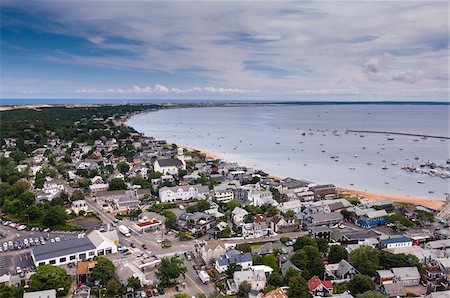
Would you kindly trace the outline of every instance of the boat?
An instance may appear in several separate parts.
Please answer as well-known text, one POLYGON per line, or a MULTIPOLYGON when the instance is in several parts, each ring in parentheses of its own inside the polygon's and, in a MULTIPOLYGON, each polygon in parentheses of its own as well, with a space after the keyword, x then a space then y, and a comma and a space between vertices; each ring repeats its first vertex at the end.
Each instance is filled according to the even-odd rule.
POLYGON ((356 154, 353 156, 356 158, 359 156, 356 154))
POLYGON ((390 164, 392 165, 398 165, 398 162, 395 161, 390 164))
POLYGON ((372 163, 370 162, 368 162, 367 165, 372 165, 372 163))
POLYGON ((393 138, 387 138, 387 140, 391 141, 395 139, 393 138))
POLYGON ((382 169, 385 170, 390 169, 386 166, 383 166, 382 169))
POLYGON ((349 167, 350 170, 355 170, 357 168, 353 167, 349 167))
POLYGON ((435 192, 431 190, 429 191, 428 192, 428 193, 433 194, 435 192))
POLYGON ((425 184, 425 181, 420 180, 416 182, 419 184, 425 184))

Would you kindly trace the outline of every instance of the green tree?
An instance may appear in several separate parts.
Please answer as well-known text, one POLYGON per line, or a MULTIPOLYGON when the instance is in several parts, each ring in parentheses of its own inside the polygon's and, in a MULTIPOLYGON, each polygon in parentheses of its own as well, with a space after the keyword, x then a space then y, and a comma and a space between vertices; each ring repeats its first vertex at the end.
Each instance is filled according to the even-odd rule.
POLYGON ((346 209, 342 209, 341 212, 340 212, 344 219, 344 220, 348 220, 352 218, 353 215, 354 214, 346 209))
POLYGON ((290 277, 299 277, 301 276, 300 272, 296 269, 292 268, 294 267, 289 267, 285 273, 284 279, 283 281, 285 285, 288 285, 290 277))
POLYGON ((313 296, 310 294, 308 286, 306 280, 301 277, 295 276, 290 278, 288 284, 289 288, 287 292, 288 297, 297 298, 309 298, 313 296))
POLYGON ((217 238, 230 238, 231 236, 231 229, 228 227, 227 227, 221 231, 217 234, 217 238))
POLYGON ((334 245, 330 247, 330 248, 328 256, 328 262, 331 264, 337 263, 344 259, 346 260, 348 257, 348 253, 345 247, 341 245, 334 245))
POLYGON ((244 281, 239 285, 238 290, 238 292, 237 297, 246 298, 249 296, 249 292, 251 291, 251 284, 249 282, 245 281, 244 281))
POLYGON ((115 178, 113 180, 112 178, 109 184, 109 190, 126 190, 127 188, 127 187, 123 179, 115 178))
POLYGON ((386 298, 386 296, 380 292, 375 290, 369 290, 371 291, 367 291, 361 294, 356 295, 356 298, 386 298))
POLYGON ((177 225, 177 217, 174 212, 173 212, 169 210, 164 210, 162 214, 164 215, 165 219, 165 225, 167 229, 175 229, 177 225))
POLYGON ((48 210, 44 218, 43 224, 48 227, 53 227, 57 225, 64 225, 67 218, 67 214, 65 210, 65 209, 60 206, 53 206, 48 209, 48 210))
POLYGON ((70 277, 64 268, 50 265, 42 265, 37 267, 36 271, 37 272, 30 277, 31 281, 31 287, 32 291, 36 291, 53 289, 57 289, 57 296, 66 296, 70 288, 70 277))
POLYGON ((385 251, 380 251, 379 254, 379 266, 384 269, 386 269, 398 267, 405 267, 416 266, 420 270, 422 265, 419 260, 415 255, 409 254, 407 255, 402 253, 400 254, 395 254, 385 251))
POLYGON ((265 213, 268 217, 271 217, 276 215, 280 212, 278 210, 274 205, 273 207, 272 205, 268 207, 265 213))
POLYGON ((231 279, 233 278, 233 275, 235 271, 239 271, 241 270, 241 266, 236 264, 237 263, 232 263, 230 264, 229 264, 226 271, 225 272, 230 280, 231 279))
POLYGON ((320 252, 325 255, 326 254, 327 254, 329 246, 328 244, 328 240, 324 238, 315 238, 315 240, 317 244, 317 246, 320 252))
POLYGON ((110 279, 106 284, 107 293, 109 297, 113 297, 117 296, 122 295, 125 291, 121 284, 115 279, 110 279))
POLYGON ((78 189, 77 189, 72 193, 71 200, 71 201, 82 200, 86 199, 85 198, 85 197, 82 191, 78 189))
POLYGON ((183 275, 187 272, 187 268, 184 265, 182 259, 174 257, 169 258, 163 258, 156 272, 156 276, 160 282, 161 285, 165 286, 169 285, 176 279, 181 275, 183 275))
POLYGON ((3 298, 22 298, 24 290, 22 286, 14 286, 5 284, 1 284, 0 287, 0 297, 3 298))
POLYGON ((268 276, 267 281, 267 283, 275 288, 276 288, 280 287, 284 285, 283 280, 283 279, 280 274, 276 271, 274 271, 268 276))
POLYGON ((246 243, 241 243, 236 246, 236 250, 238 250, 242 252, 251 252, 252 250, 250 244, 246 243))
POLYGON ((369 276, 361 274, 356 274, 350 281, 348 287, 349 290, 352 295, 355 296, 359 294, 363 293, 367 291, 374 290, 375 288, 375 284, 374 284, 369 276))
POLYGON ((114 263, 113 265, 112 261, 105 257, 97 257, 96 259, 97 263, 96 265, 92 270, 92 277, 96 280, 101 281, 103 285, 104 284, 114 276, 115 268, 114 263))
POLYGON ((322 278, 325 270, 321 254, 316 246, 308 245, 302 249, 297 251, 291 258, 291 262, 300 269, 302 270, 302 274, 301 274, 304 278, 309 279, 313 276, 316 275, 322 278))
POLYGON ((122 161, 117 164, 117 167, 118 171, 122 173, 123 174, 127 173, 129 171, 130 167, 127 163, 122 161))
POLYGON ((293 245, 294 250, 298 250, 308 245, 315 246, 317 246, 317 242, 313 238, 305 236, 301 236, 300 238, 299 236, 293 245))
POLYGON ((136 290, 136 289, 141 287, 141 283, 138 277, 130 276, 127 280, 127 287, 136 290))
POLYGON ((370 276, 374 276, 379 266, 379 259, 377 250, 369 246, 363 245, 351 252, 349 256, 349 262, 362 274, 370 276))
POLYGON ((240 205, 239 201, 235 200, 230 200, 226 205, 227 210, 231 211, 235 209, 236 207, 240 207, 240 205))
POLYGON ((23 152, 19 150, 15 150, 11 152, 10 153, 9 157, 13 159, 17 164, 21 161, 26 159, 27 157, 26 153, 23 152))
POLYGON ((337 283, 334 283, 333 286, 333 294, 340 294, 346 292, 348 289, 348 282, 341 282, 337 283))
POLYGON ((277 260, 274 254, 268 254, 263 257, 263 261, 264 265, 265 265, 270 267, 276 271, 279 269, 277 260))

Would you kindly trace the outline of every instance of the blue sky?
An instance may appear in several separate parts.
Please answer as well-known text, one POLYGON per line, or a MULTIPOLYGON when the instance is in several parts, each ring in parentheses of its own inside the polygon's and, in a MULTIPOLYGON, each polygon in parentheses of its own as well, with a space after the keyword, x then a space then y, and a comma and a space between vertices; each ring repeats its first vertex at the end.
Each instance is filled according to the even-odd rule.
POLYGON ((413 100, 448 101, 448 53, 449 47, 448 2, 440 1, 366 1, 356 2, 326 1, 308 2, 278 1, 268 2, 170 1, 160 2, 138 1, 18 1, 5 0, 1 2, 1 98, 54 98, 194 99, 345 100, 413 100))

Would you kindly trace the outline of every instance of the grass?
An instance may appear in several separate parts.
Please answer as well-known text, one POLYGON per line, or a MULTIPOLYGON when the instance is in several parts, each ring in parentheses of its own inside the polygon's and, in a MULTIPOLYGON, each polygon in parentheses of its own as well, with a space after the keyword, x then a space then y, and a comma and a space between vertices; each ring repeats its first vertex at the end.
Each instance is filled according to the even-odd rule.
POLYGON ((262 247, 262 245, 258 244, 253 244, 251 245, 250 246, 252 251, 256 250, 262 247))

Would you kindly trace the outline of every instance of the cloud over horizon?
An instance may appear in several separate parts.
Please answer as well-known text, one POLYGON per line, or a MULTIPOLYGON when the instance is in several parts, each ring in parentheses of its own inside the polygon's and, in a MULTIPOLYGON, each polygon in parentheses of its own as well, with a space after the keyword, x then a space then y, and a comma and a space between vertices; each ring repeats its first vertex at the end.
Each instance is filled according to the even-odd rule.
POLYGON ((383 100, 448 100, 448 52, 449 48, 448 3, 439 1, 341 2, 322 1, 318 2, 204 2, 94 1, 87 5, 78 1, 44 1, 28 2, 5 0, 1 5, 2 45, 2 68, 1 97, 107 97, 113 94, 136 98, 163 98, 174 95, 184 98, 197 98, 225 99, 229 98, 383 100))

